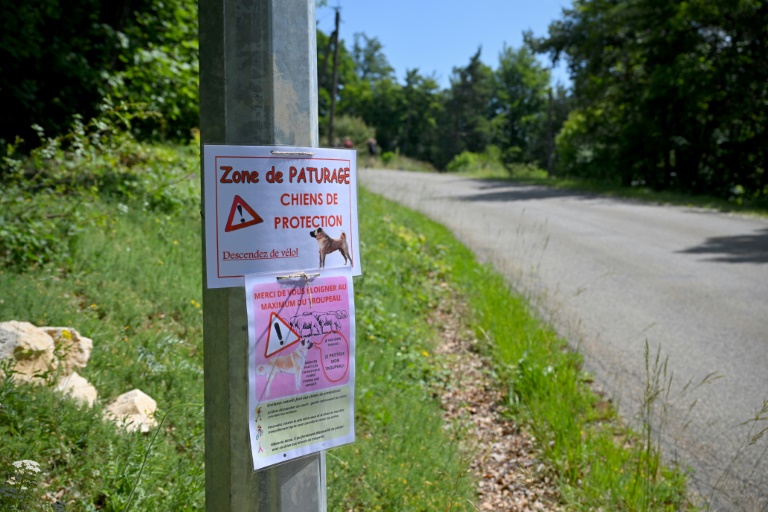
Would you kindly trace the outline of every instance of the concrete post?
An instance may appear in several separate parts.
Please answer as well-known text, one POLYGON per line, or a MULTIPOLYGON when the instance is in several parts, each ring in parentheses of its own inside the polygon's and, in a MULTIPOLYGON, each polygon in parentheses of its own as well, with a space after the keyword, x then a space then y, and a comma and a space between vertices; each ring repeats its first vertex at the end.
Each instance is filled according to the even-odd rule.
MULTIPOLYGON (((315 0, 199 0, 201 143, 206 144, 279 145, 318 146, 315 0)), ((247 385, 247 320, 243 287, 207 290, 203 284, 204 314, 206 511, 214 512, 325 511, 325 468, 323 455, 315 455, 258 472, 253 471, 248 434, 247 385)))

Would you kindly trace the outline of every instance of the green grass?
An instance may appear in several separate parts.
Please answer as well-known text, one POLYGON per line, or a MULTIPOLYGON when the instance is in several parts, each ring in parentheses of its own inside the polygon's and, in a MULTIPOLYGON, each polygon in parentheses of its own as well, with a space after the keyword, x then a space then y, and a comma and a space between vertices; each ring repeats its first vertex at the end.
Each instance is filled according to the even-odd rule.
MULTIPOLYGON (((386 319, 404 320, 405 337, 409 328, 403 311, 393 312, 390 308, 422 303, 428 311, 434 298, 453 290, 463 298, 468 309, 465 321, 475 329, 479 339, 485 339, 484 350, 495 362, 497 375, 503 376, 500 384, 508 390, 508 413, 527 423, 537 438, 543 454, 557 469, 561 491, 570 508, 578 510, 681 510, 689 506, 685 497, 685 477, 681 471, 660 465, 658 446, 645 432, 633 433, 622 425, 611 408, 590 390, 589 377, 581 369, 581 360, 552 329, 539 321, 522 298, 510 292, 502 277, 486 266, 479 265, 467 248, 459 244, 445 228, 370 194, 364 193, 360 197, 368 219, 375 218, 375 224, 361 226, 361 232, 374 234, 377 245, 365 244, 366 268, 387 269, 388 284, 365 276, 356 292, 361 305, 361 331, 360 343, 384 341, 377 335, 390 323, 386 319), (366 295, 372 280, 377 284, 373 298, 366 295), (382 232, 381 226, 397 234, 396 240, 382 232), (379 307, 371 309, 368 300, 379 307)), ((400 351, 409 363, 430 364, 429 357, 419 357, 419 346, 409 353, 401 340, 400 351)), ((389 411, 395 410, 382 396, 373 401, 389 411)), ((361 375, 366 364, 361 361, 361 375)), ((649 409, 655 406, 649 399, 649 409)))
POLYGON ((377 196, 361 191, 360 226, 364 275, 356 280, 355 289, 357 332, 356 443, 330 452, 328 459, 329 510, 471 510, 467 498, 474 499, 473 485, 466 473, 468 467, 458 446, 459 440, 448 436, 443 432, 440 406, 432 395, 432 381, 436 367, 431 355, 436 337, 426 323, 426 316, 448 292, 441 284, 447 278, 448 268, 443 262, 444 248, 438 243, 428 244, 418 225, 426 225, 426 221, 395 207, 377 196))
POLYGON ((434 172, 434 167, 429 163, 413 159, 398 153, 388 152, 379 155, 371 161, 367 160, 369 158, 364 152, 358 152, 358 167, 361 168, 369 167, 402 170, 417 172, 434 172))
MULTIPOLYGON (((71 326, 94 340, 94 352, 87 368, 79 372, 99 389, 100 401, 94 410, 80 409, 47 387, 16 386, 10 378, 0 384, 0 475, 12 476, 12 462, 25 459, 39 461, 42 471, 23 497, 24 510, 49 510, 56 493, 69 509, 123 511, 131 500, 131 510, 202 510, 204 506, 204 429, 203 420, 200 216, 195 202, 169 211, 122 197, 98 199, 86 206, 92 213, 67 245, 67 255, 21 269, 9 267, 0 270, 0 320, 20 319, 39 325, 71 326), (158 401, 160 418, 166 418, 153 444, 153 435, 122 434, 100 418, 105 404, 119 394, 138 387, 158 401), (138 475, 146 459, 140 482, 138 475)), ((329 453, 329 509, 386 510, 468 510, 474 487, 466 475, 467 464, 457 447, 458 440, 443 433, 440 405, 431 395, 428 353, 435 341, 423 318, 443 291, 430 280, 444 270, 437 254, 422 254, 420 240, 394 221, 382 223, 375 212, 361 215, 367 273, 357 282, 358 322, 357 444, 329 453), (401 259, 392 259, 386 247, 399 247, 401 259)), ((0 509, 16 509, 17 496, 0 495, 0 509)))
MULTIPOLYGON (((588 376, 581 369, 581 357, 567 348, 567 344, 549 327, 537 319, 524 299, 510 291, 503 278, 489 267, 478 264, 472 254, 455 240, 446 229, 412 213, 405 214, 397 206, 363 193, 366 212, 372 212, 387 225, 394 220, 401 235, 419 246, 405 251, 402 246, 394 246, 396 254, 437 255, 442 271, 435 273, 434 284, 444 280, 463 298, 467 307, 466 322, 474 328, 479 339, 484 340, 483 350, 495 363, 495 373, 503 378, 500 384, 508 390, 508 414, 526 422, 538 440, 544 456, 557 469, 561 491, 569 507, 578 510, 680 510, 689 506, 685 497, 685 478, 681 471, 660 465, 657 444, 643 433, 634 433, 622 426, 612 409, 591 390, 588 376)), ((398 284, 403 273, 392 269, 391 274, 398 284)), ((425 271, 416 271, 411 279, 418 281, 425 271)), ((393 249, 388 241, 381 244, 388 253, 393 249)), ((378 267, 379 261, 386 262, 387 255, 372 262, 378 267)))
MULTIPOLYGON (((527 423, 539 441, 541 452, 557 469, 561 491, 570 510, 677 510, 685 508, 683 475, 660 466, 654 446, 618 425, 613 412, 590 391, 576 354, 531 312, 524 300, 511 293, 501 277, 483 265, 444 228, 361 189, 359 214, 364 275, 355 281, 357 334, 356 443, 328 452, 328 510, 371 510, 392 511, 473 510, 475 487, 459 431, 446 432, 433 387, 444 371, 433 353, 437 337, 426 320, 438 303, 459 296, 466 306, 467 322, 476 330, 508 396, 507 413, 527 423)), ((131 510, 204 510, 204 453, 200 230, 198 206, 185 185, 183 195, 176 192, 179 182, 159 177, 151 195, 166 198, 156 206, 145 195, 89 198, 87 220, 66 243, 67 253, 21 269, 7 266, 0 271, 0 320, 22 319, 38 325, 72 326, 94 340, 94 352, 88 367, 80 373, 98 388, 101 400, 94 410, 80 409, 45 386, 33 388, 6 380, 0 384, 0 477, 10 477, 14 460, 36 460, 43 470, 23 496, 0 494, 0 510, 50 510, 57 495, 69 510, 123 511, 130 503, 131 510), (138 387, 157 400, 163 425, 149 435, 121 433, 100 419, 104 405, 119 394, 138 387)), ((164 165, 188 168, 197 156, 181 151, 182 164, 164 165)), ((163 165, 155 163, 152 172, 163 174, 163 165)))
MULTIPOLYGON (((158 401, 160 418, 173 406, 184 403, 202 404, 202 330, 200 296, 199 216, 190 211, 175 215, 161 215, 138 208, 103 216, 102 221, 86 229, 76 246, 71 266, 65 269, 52 265, 18 274, 4 270, 0 276, 0 320, 21 319, 40 325, 71 326, 94 340, 94 352, 87 368, 80 372, 99 390, 100 404, 93 411, 81 410, 46 387, 15 386, 8 380, 0 385, 0 436, 3 440, 0 471, 5 471, 14 460, 32 459, 42 464, 44 485, 35 489, 37 510, 50 510, 40 502, 44 493, 66 489, 61 500, 72 505, 72 510, 123 510, 151 439, 141 434, 122 434, 100 418, 105 403, 124 392, 138 387, 158 401)), ((144 484, 133 499, 138 510, 199 510, 203 500, 203 419, 201 405, 175 409, 163 429, 162 442, 153 445, 144 484)))
POLYGON ((493 358, 508 390, 508 413, 525 420, 537 439, 546 459, 552 463, 559 475, 561 491, 570 507, 577 510, 680 510, 686 507, 684 475, 680 471, 660 465, 657 443, 649 442, 622 426, 612 409, 592 391, 589 385, 590 377, 581 370, 581 357, 567 348, 566 343, 556 335, 552 329, 538 321, 521 298, 509 293, 502 277, 489 269, 470 263, 468 271, 454 272, 477 320, 477 334, 486 340, 485 349, 493 358))

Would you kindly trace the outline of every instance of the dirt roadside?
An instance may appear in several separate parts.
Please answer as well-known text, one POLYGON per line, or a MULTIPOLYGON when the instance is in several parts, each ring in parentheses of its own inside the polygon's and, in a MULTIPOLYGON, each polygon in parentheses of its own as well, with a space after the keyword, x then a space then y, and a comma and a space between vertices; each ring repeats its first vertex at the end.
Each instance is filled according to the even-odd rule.
POLYGON ((434 389, 443 406, 446 429, 458 429, 460 437, 466 440, 462 451, 470 455, 469 466, 478 482, 477 501, 472 503, 478 511, 563 511, 554 471, 539 459, 534 438, 519 424, 502 416, 504 395, 502 387, 495 379, 489 362, 476 351, 477 341, 470 330, 461 324, 461 309, 455 300, 441 304, 429 320, 439 333, 441 341, 435 352, 441 362, 444 377, 434 389))

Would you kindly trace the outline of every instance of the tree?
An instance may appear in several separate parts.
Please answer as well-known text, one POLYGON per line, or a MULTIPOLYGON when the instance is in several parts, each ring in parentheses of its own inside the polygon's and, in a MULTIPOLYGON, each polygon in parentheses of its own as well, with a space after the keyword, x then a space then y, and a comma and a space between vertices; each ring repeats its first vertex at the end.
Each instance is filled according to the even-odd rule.
MULTIPOLYGON (((370 38, 361 33, 356 33, 352 55, 354 64, 354 76, 344 72, 345 79, 339 95, 338 108, 340 113, 363 119, 366 124, 375 128, 377 140, 383 151, 399 151, 408 156, 430 160, 435 152, 437 121, 441 107, 438 94, 439 86, 434 78, 421 76, 416 69, 407 71, 404 85, 399 84, 395 78, 393 69, 389 64, 383 52, 383 45, 375 38, 370 38)), ((345 56, 342 60, 347 67, 350 63, 345 56)))
POLYGON ((531 49, 525 46, 517 50, 505 45, 499 55, 499 68, 494 72, 495 86, 495 124, 497 128, 496 141, 500 147, 505 148, 503 155, 506 163, 539 161, 546 162, 546 151, 540 151, 546 147, 546 141, 536 140, 546 136, 546 131, 541 129, 546 126, 548 88, 550 81, 550 72, 539 63, 531 49))
POLYGON ((383 46, 376 37, 370 38, 363 33, 355 33, 354 37, 353 56, 358 77, 364 81, 374 82, 386 79, 394 79, 394 71, 383 52, 383 46))
POLYGON ((768 42, 768 2, 745 0, 577 0, 572 9, 564 10, 564 18, 550 25, 549 37, 533 41, 538 51, 549 53, 555 60, 563 55, 568 59, 577 109, 572 113, 558 147, 570 157, 561 159, 567 172, 608 178, 627 184, 643 184, 658 189, 671 189, 729 197, 738 194, 759 198, 768 194, 768 42))
POLYGON ((191 0, 119 0, 112 2, 93 0, 21 2, 0 0, 3 15, 0 19, 0 101, 4 106, 0 126, 0 139, 11 142, 18 135, 34 146, 37 141, 31 126, 38 123, 50 136, 66 132, 76 114, 88 119, 95 114, 105 98, 110 97, 133 102, 142 102, 162 115, 167 133, 188 136, 188 129, 197 124, 197 3, 191 0))
POLYGON ((406 70, 405 84, 402 89, 404 106, 399 139, 401 152, 407 156, 422 160, 433 162, 438 158, 439 144, 439 135, 438 124, 443 112, 443 105, 440 99, 438 83, 434 77, 426 77, 419 74, 418 69, 406 70))
MULTIPOLYGON (((361 82, 356 73, 356 67, 353 57, 347 49, 343 39, 338 39, 338 48, 337 78, 336 99, 336 116, 345 114, 354 117, 361 117, 359 111, 359 104, 365 101, 366 91, 361 86, 361 82)), ((318 108, 320 131, 323 135, 327 134, 329 121, 331 102, 331 92, 333 85, 332 72, 327 61, 332 50, 333 38, 317 29, 318 84, 319 88, 318 94, 319 102, 318 108)), ((331 145, 336 141, 330 141, 331 145)))
POLYGON ((493 101, 494 87, 492 69, 480 61, 481 47, 471 58, 468 66, 461 68, 454 68, 445 108, 446 117, 445 130, 443 137, 445 164, 455 155, 464 151, 481 152, 493 141, 493 101))
POLYGON ((189 130, 199 124, 199 53, 197 15, 197 2, 188 0, 156 0, 145 10, 134 13, 134 22, 125 31, 128 51, 120 57, 122 64, 108 80, 112 86, 107 94, 115 99, 136 105, 141 105, 147 110, 160 113, 162 122, 143 126, 145 131, 162 138, 169 136, 177 141, 189 138, 189 130))
POLYGON ((12 0, 0 0, 0 78, 0 102, 3 106, 3 113, 0 119, 0 139, 10 142, 18 135, 34 145, 36 139, 31 124, 37 124, 54 135, 67 129, 75 113, 80 113, 87 117, 95 112, 99 97, 105 93, 106 85, 101 75, 103 70, 113 69, 120 55, 125 52, 120 35, 128 21, 123 13, 145 3, 126 0, 116 5, 114 11, 101 7, 99 0, 84 0, 66 3, 59 0, 42 0, 38 2, 19 2, 12 0))

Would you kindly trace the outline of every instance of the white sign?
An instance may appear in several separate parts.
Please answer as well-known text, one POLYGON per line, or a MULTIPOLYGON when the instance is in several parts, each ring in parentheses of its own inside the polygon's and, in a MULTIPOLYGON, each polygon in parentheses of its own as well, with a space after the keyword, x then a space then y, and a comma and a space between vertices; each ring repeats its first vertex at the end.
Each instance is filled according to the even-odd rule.
POLYGON ((357 212, 356 152, 352 150, 277 146, 247 146, 203 145, 203 157, 207 282, 209 288, 244 286, 244 275, 278 272, 290 272, 326 268, 351 267, 353 275, 361 275, 357 212))

